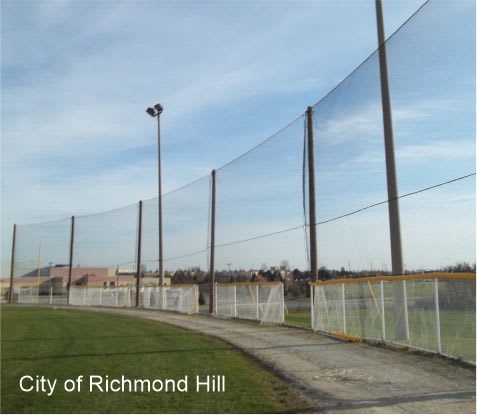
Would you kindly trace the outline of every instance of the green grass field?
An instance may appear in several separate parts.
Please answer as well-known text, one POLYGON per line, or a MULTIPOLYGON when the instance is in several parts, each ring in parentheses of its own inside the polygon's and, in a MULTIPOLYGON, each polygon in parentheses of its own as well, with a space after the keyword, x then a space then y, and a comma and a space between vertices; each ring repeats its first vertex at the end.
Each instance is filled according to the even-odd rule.
POLYGON ((311 316, 309 311, 297 311, 291 310, 286 314, 285 315, 285 320, 286 324, 290 324, 293 325, 307 328, 311 328, 311 316))
POLYGON ((2 368, 1 413, 233 413, 300 412, 308 410, 300 396, 283 381, 264 369, 256 362, 224 342, 199 334, 155 322, 117 315, 62 309, 2 306, 1 321, 2 368), (144 392, 102 393, 98 391, 64 392, 63 381, 80 375, 108 375, 112 379, 124 375, 129 378, 149 379, 164 378, 180 379, 187 375, 195 380, 195 375, 226 375, 226 392, 220 393, 195 392, 195 382, 188 393, 170 392, 144 392), (41 375, 59 380, 55 393, 49 397, 45 393, 22 392, 19 387, 19 379, 25 375, 41 375))

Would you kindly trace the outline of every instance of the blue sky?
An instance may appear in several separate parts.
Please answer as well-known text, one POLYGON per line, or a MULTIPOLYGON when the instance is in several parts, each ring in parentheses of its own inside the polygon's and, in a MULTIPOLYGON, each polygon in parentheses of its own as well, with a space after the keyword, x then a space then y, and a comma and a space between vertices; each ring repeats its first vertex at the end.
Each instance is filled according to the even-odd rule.
MULTIPOLYGON (((2 0, 2 10, 2 217, 2 264, 9 256, 12 224, 40 222, 104 211, 155 197, 157 193, 156 131, 154 122, 144 111, 146 107, 161 101, 165 108, 162 118, 163 186, 165 193, 186 184, 235 158, 302 114, 307 106, 315 103, 336 85, 376 48, 377 40, 375 23, 374 0, 332 1, 80 1, 2 0)), ((421 4, 422 0, 384 0, 386 33, 391 35, 421 4)))

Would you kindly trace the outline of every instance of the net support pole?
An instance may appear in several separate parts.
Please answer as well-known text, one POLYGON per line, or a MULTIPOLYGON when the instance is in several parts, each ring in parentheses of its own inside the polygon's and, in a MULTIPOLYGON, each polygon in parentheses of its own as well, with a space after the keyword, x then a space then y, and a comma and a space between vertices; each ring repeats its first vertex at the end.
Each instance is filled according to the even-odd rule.
POLYGON ((436 277, 433 281, 434 287, 434 301, 435 305, 436 325, 436 340, 437 352, 440 353, 442 352, 441 343, 441 333, 440 320, 439 299, 438 284, 438 280, 436 277))
POLYGON ((143 203, 140 199, 138 206, 138 223, 137 244, 137 248, 136 279, 136 307, 140 307, 140 287, 141 265, 141 254, 142 232, 142 221, 143 203))
MULTIPOLYGON (((383 122, 386 166, 390 236, 392 271, 393 275, 400 275, 404 274, 403 263, 399 207, 397 177, 394 146, 393 128, 387 62, 387 57, 384 28, 382 2, 381 0, 375 0, 379 51, 380 76, 383 122)), ((409 331, 407 314, 406 293, 405 280, 395 285, 394 295, 395 309, 395 313, 401 318, 397 318, 396 335, 398 340, 406 340, 409 336, 409 331)))
POLYGON ((68 272, 67 293, 67 305, 71 304, 70 303, 70 296, 71 284, 72 276, 73 258, 74 240, 75 222, 75 218, 73 215, 71 218, 70 243, 69 250, 69 267, 68 272))
POLYGON ((163 225, 162 220, 163 216, 162 207, 162 183, 161 150, 161 141, 160 112, 157 117, 157 126, 158 148, 158 251, 159 249, 158 267, 159 281, 161 286, 165 285, 164 284, 163 253, 163 225))
POLYGON ((385 308, 384 289, 384 282, 382 279, 380 282, 380 289, 381 299, 380 297, 381 303, 381 321, 382 337, 383 342, 386 338, 386 334, 385 317, 385 308))
POLYGON ((310 272, 312 281, 316 279, 318 275, 317 254, 316 219, 316 209, 315 186, 314 157, 313 128, 313 109, 310 105, 306 110, 307 122, 307 140, 308 162, 309 208, 309 222, 310 244, 310 272))
POLYGON ((211 315, 214 311, 214 306, 216 294, 214 291, 215 285, 215 221, 216 199, 216 172, 214 168, 211 173, 211 201, 210 224, 210 257, 209 280, 210 295, 209 302, 209 312, 211 315))
POLYGON ((13 227, 12 245, 11 254, 10 278, 9 304, 13 303, 14 293, 13 294, 14 289, 13 280, 14 273, 15 259, 15 255, 16 235, 16 224, 14 224, 13 227))
POLYGON ((51 286, 50 289, 50 293, 49 304, 51 305, 53 303, 52 298, 53 290, 53 286, 51 286))
POLYGON ((343 316, 342 318, 343 334, 346 334, 346 312, 345 293, 345 285, 343 284, 341 284, 342 294, 342 312, 343 316))

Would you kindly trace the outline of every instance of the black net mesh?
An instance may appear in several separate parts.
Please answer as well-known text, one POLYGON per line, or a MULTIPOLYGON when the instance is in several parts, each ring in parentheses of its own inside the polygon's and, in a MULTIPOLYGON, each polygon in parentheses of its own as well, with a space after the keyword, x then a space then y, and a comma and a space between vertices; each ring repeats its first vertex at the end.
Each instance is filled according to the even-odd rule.
POLYGON ((58 221, 29 225, 17 225, 16 230, 15 253, 15 259, 13 273, 13 283, 14 301, 21 303, 63 303, 67 301, 65 296, 69 261, 69 252, 71 221, 68 219, 58 221))
MULTIPOLYGON (((470 263, 475 262, 475 227, 467 225, 475 223, 475 21, 473 2, 454 2, 450 8, 448 2, 432 1, 427 3, 399 30, 386 43, 397 171, 403 253, 406 268, 412 270, 442 267, 464 261, 470 263)), ((318 255, 320 265, 336 269, 386 271, 391 270, 387 204, 386 165, 381 104, 379 55, 377 50, 346 79, 314 107, 316 197, 318 230, 318 255)))
POLYGON ((138 205, 134 204, 111 211, 87 216, 77 217, 75 220, 75 233, 73 263, 74 267, 84 268, 85 267, 105 267, 118 268, 122 271, 134 272, 136 268, 137 249, 138 213, 138 205))
POLYGON ((259 269, 264 265, 278 267, 284 260, 289 264, 303 269, 305 265, 305 256, 303 227, 304 223, 302 193, 303 172, 302 170, 304 119, 300 117, 278 133, 238 159, 217 170, 216 183, 216 259, 217 269, 227 269, 227 264, 231 264, 234 270, 245 269, 259 269))
MULTIPOLYGON (((164 195, 162 199, 163 219, 163 240, 164 270, 170 272, 182 269, 200 268, 202 270, 207 270, 207 250, 209 226, 209 196, 210 178, 206 176, 197 180, 190 184, 164 195)), ((159 254, 158 219, 158 199, 156 198, 144 202, 143 207, 142 256, 142 261, 146 269, 150 271, 157 271, 159 254)))

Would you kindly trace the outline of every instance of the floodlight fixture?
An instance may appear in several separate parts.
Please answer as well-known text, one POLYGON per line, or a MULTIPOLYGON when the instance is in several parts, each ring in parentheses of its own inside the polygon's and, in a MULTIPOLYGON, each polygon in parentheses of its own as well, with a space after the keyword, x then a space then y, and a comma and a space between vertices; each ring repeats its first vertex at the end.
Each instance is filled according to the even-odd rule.
POLYGON ((161 114, 163 112, 163 108, 161 104, 159 103, 155 105, 154 104, 154 108, 157 112, 157 114, 161 114))
POLYGON ((155 117, 157 115, 155 110, 152 108, 150 107, 146 109, 146 111, 151 117, 155 117))

